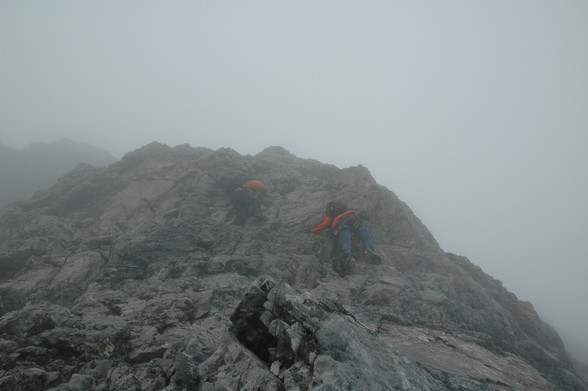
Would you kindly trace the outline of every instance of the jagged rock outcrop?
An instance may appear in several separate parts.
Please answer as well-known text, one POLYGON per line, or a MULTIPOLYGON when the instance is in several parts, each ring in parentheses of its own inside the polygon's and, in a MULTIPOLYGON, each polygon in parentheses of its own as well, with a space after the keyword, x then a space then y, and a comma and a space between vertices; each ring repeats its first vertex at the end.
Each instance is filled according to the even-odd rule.
POLYGON ((0 390, 324 390, 347 389, 388 390, 586 390, 555 331, 538 317, 530 303, 522 302, 466 258, 443 252, 427 229, 393 193, 376 183, 364 166, 341 169, 312 160, 299 159, 279 147, 271 147, 255 156, 243 156, 230 149, 213 150, 180 146, 173 148, 154 143, 126 155, 121 161, 105 169, 81 165, 30 201, 9 205, 0 211, 0 390), (330 199, 342 199, 361 213, 383 258, 381 265, 360 258, 353 273, 343 277, 333 271, 329 258, 329 237, 308 234, 308 229, 320 220, 320 213, 330 199), (272 188, 264 203, 266 222, 234 226, 223 182, 239 171, 261 180, 272 188))

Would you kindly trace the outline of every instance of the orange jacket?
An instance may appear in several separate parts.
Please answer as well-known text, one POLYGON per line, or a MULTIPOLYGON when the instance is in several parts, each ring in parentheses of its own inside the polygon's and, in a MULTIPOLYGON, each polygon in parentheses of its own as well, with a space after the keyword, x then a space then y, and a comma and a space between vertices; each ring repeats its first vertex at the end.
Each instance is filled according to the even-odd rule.
POLYGON ((310 233, 317 234, 330 227, 330 226, 332 222, 332 218, 329 216, 327 212, 323 212, 322 214, 322 218, 323 218, 322 222, 317 225, 310 230, 310 233))
POLYGON ((236 191, 241 190, 265 192, 269 191, 269 188, 261 183, 261 182, 254 180, 249 180, 239 187, 239 188, 235 189, 236 191))
POLYGON ((341 217, 353 213, 357 213, 353 210, 350 210, 338 215, 334 218, 330 217, 327 212, 323 212, 322 215, 323 221, 311 229, 309 233, 319 233, 328 228, 334 230, 338 223, 341 217))

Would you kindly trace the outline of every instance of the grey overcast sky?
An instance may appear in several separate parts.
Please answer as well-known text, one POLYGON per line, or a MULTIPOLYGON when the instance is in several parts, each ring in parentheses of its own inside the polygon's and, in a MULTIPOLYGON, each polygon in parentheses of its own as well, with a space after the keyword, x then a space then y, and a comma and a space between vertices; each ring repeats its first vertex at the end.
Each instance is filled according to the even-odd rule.
POLYGON ((484 0, 256 1, 158 1, 0 0, 0 142, 22 149, 32 142, 66 138, 99 146, 118 156, 153 141, 216 148, 228 146, 243 154, 255 154, 270 145, 281 145, 299 157, 315 159, 342 167, 359 164, 368 167, 378 182, 396 193, 430 229, 444 250, 466 256, 523 300, 530 300, 546 321, 588 344, 588 207, 588 2, 584 0, 484 0))

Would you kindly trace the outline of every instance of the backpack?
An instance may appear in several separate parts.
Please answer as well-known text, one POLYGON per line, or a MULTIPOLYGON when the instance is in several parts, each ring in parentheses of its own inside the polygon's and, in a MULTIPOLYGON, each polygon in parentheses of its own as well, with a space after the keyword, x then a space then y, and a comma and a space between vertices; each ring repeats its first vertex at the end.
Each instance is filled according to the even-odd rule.
POLYGON ((340 201, 332 201, 327 204, 326 209, 327 212, 329 216, 333 218, 347 211, 348 209, 345 203, 344 203, 340 201))
POLYGON ((246 182, 248 181, 248 177, 244 174, 239 174, 235 176, 226 180, 225 191, 229 194, 242 185, 246 182))

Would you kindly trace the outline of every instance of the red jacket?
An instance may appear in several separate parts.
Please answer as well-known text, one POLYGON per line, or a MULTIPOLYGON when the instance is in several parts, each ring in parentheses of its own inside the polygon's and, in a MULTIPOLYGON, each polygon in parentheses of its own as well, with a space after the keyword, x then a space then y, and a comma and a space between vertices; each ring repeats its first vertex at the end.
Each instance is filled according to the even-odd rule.
POLYGON ((317 234, 328 228, 334 230, 341 217, 353 213, 357 213, 353 210, 350 210, 338 215, 334 218, 330 217, 327 212, 323 212, 322 215, 323 221, 311 229, 309 233, 313 233, 317 234))
POLYGON ((310 230, 310 233, 317 234, 330 227, 330 226, 332 222, 332 218, 329 216, 327 212, 323 212, 322 214, 322 218, 323 218, 322 222, 317 225, 310 230))

